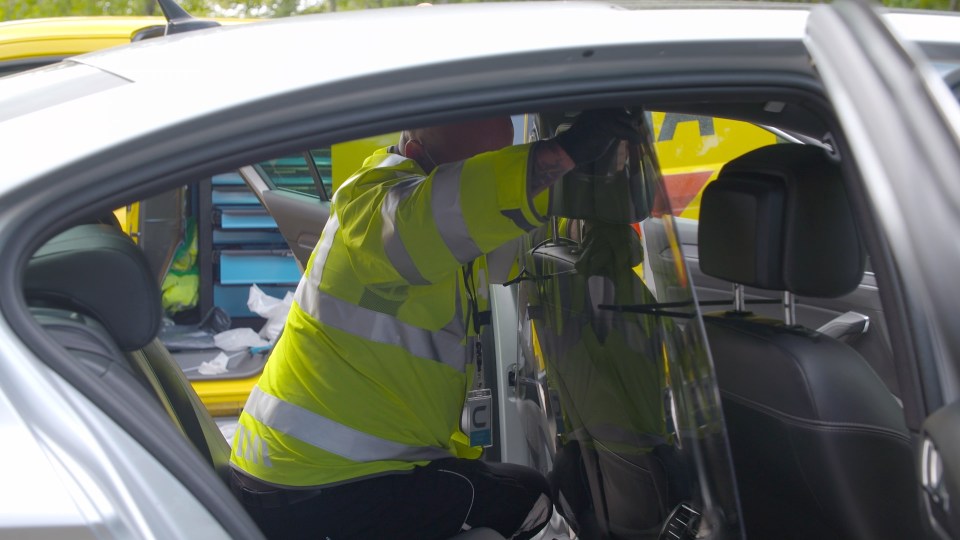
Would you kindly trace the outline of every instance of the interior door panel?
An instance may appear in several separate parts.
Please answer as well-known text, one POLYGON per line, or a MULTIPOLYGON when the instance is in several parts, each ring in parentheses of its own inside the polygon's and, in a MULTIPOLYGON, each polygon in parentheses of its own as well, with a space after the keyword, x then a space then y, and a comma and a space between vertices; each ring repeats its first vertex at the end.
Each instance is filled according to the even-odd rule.
POLYGON ((316 244, 330 214, 330 203, 313 197, 297 193, 280 190, 267 190, 262 193, 263 204, 274 218, 284 238, 288 243, 302 270, 305 268, 310 255, 316 244))
MULTIPOLYGON (((277 187, 261 167, 248 166, 240 169, 240 174, 276 223, 277 227, 290 248, 302 273, 310 256, 330 215, 330 203, 319 196, 307 193, 326 193, 321 189, 303 191, 277 187)), ((319 181, 314 177, 313 183, 319 181)))

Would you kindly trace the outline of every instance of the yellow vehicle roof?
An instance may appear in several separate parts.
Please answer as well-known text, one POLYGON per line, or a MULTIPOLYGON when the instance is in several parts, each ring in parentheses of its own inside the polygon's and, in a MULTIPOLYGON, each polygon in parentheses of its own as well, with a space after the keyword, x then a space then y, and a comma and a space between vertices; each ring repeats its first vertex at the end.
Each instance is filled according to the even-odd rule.
POLYGON ((42 56, 70 56, 128 43, 134 33, 149 26, 164 25, 166 20, 162 17, 64 17, 60 18, 18 20, 0 23, 0 62, 10 60, 42 56))
MULTIPOLYGON (((129 43, 134 33, 150 26, 166 25, 166 20, 161 16, 93 16, 91 17, 70 17, 31 19, 10 21, 0 23, 0 63, 7 61, 39 57, 65 57, 129 43)), ((249 19, 215 19, 223 24, 234 24, 240 22, 253 22, 249 19)))

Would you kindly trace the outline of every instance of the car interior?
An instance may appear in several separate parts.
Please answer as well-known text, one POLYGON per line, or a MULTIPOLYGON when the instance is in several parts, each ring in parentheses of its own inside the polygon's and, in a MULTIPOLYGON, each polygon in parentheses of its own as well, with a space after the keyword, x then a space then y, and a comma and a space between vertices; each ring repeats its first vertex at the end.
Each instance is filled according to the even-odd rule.
MULTIPOLYGON (((864 266, 867 255, 845 187, 851 182, 823 103, 807 93, 746 92, 705 102, 655 101, 645 107, 663 114, 684 114, 694 129, 701 118, 736 120, 762 126, 777 134, 777 142, 729 162, 701 195, 698 219, 685 219, 670 204, 670 179, 660 170, 650 112, 639 106, 633 111, 646 118, 645 147, 619 146, 592 170, 575 171, 554 194, 549 223, 525 239, 515 284, 521 326, 519 359, 494 359, 489 365, 517 363, 515 379, 494 391, 516 397, 516 411, 501 410, 499 421, 512 414, 520 416, 527 463, 548 475, 555 489, 556 505, 574 537, 612 539, 695 538, 702 522, 740 528, 755 538, 913 538, 919 528, 909 429, 899 399, 902 393, 873 276, 864 266)), ((31 258, 24 273, 23 292, 33 317, 48 335, 121 399, 145 401, 169 421, 216 475, 226 479, 230 446, 178 363, 160 339, 163 311, 155 270, 141 247, 109 219, 91 219, 50 238, 31 258)), ((253 164, 237 170, 279 225, 286 243, 303 260, 328 208, 295 191, 255 185, 268 174, 253 164)), ((547 110, 528 117, 527 141, 564 129, 576 112, 547 110)))

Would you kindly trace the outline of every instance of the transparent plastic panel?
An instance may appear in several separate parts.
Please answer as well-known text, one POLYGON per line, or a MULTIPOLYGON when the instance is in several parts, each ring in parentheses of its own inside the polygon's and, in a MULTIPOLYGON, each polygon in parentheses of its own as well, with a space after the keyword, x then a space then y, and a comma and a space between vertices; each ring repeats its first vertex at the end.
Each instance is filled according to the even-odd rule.
MULTIPOLYGON (((516 392, 520 400, 531 463, 549 476, 558 508, 580 538, 733 538, 741 536, 735 487, 717 386, 692 288, 684 262, 649 123, 650 115, 639 111, 635 114, 643 123, 643 143, 636 145, 620 144, 586 170, 579 168, 568 175, 554 194, 551 223, 530 237, 523 264, 530 278, 520 282, 519 295, 521 335, 516 392)), ((539 127, 541 134, 556 131, 550 125, 539 127)))

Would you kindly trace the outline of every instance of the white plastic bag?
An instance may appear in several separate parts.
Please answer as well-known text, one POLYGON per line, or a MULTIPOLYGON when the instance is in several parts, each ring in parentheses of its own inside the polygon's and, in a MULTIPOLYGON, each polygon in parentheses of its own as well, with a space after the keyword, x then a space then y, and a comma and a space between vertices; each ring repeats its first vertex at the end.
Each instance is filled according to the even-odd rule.
POLYGON ((283 328, 288 313, 293 302, 293 293, 288 291, 282 300, 266 294, 254 283, 250 289, 247 304, 248 309, 267 320, 260 331, 259 335, 270 343, 274 343, 283 328))

